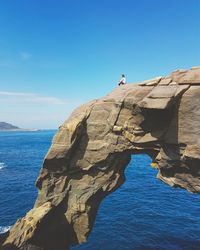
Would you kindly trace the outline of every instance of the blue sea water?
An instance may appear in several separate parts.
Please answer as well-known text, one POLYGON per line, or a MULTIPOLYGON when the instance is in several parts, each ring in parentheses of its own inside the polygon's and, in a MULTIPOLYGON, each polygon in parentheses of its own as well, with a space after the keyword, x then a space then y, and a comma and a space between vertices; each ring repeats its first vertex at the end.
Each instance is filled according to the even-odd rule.
MULTIPOLYGON (((190 193, 185 190, 179 189, 174 189, 156 179, 156 170, 149 167, 151 160, 147 155, 134 155, 126 170, 126 182, 116 191, 105 198, 99 209, 94 227, 87 243, 71 248, 74 250, 167 250, 200 250, 200 195, 190 193)), ((44 157, 49 147, 55 131, 40 131, 38 132, 0 132, 0 233, 7 230, 9 226, 13 225, 17 219, 25 214, 33 206, 37 193, 34 183, 38 175, 44 157)))

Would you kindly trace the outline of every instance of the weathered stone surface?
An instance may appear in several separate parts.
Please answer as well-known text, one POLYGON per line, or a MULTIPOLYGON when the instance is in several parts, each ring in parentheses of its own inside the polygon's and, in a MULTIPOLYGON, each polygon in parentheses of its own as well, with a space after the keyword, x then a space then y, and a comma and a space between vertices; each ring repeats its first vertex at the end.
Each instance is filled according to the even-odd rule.
POLYGON ((189 88, 189 85, 185 85, 183 86, 175 85, 163 86, 157 85, 159 86, 154 87, 150 93, 140 102, 138 104, 141 108, 156 109, 166 109, 173 105, 173 104, 176 100, 176 98, 186 90, 189 88))
POLYGON ((152 78, 154 79, 147 80, 138 84, 141 86, 154 86, 158 84, 162 78, 161 75, 160 77, 152 78))
POLYGON ((173 111, 174 113, 172 118, 170 124, 169 128, 165 136, 165 142, 174 144, 199 145, 200 141, 200 110, 199 106, 200 100, 200 87, 196 86, 191 86, 182 96, 182 98, 178 101, 174 107, 173 111))
POLYGON ((86 241, 93 225, 98 207, 101 201, 106 195, 115 190, 124 182, 124 170, 130 159, 131 154, 146 153, 152 157, 152 166, 158 169, 157 177, 171 186, 184 188, 191 192, 200 193, 200 86, 194 84, 198 83, 200 76, 199 68, 195 67, 191 70, 179 70, 172 73, 170 77, 161 78, 161 77, 138 84, 131 84, 118 87, 108 95, 98 100, 93 101, 82 106, 75 110, 59 129, 45 158, 44 163, 36 183, 38 190, 38 196, 33 209, 22 218, 18 220, 8 233, 0 236, 1 249, 44 250, 66 250, 71 245, 86 241))
POLYGON ((200 67, 195 67, 193 68, 189 71, 188 71, 181 77, 180 78, 178 81, 179 84, 200 84, 200 67))
POLYGON ((164 79, 163 77, 159 83, 160 87, 162 85, 168 85, 172 82, 172 78, 170 77, 165 77, 164 79))

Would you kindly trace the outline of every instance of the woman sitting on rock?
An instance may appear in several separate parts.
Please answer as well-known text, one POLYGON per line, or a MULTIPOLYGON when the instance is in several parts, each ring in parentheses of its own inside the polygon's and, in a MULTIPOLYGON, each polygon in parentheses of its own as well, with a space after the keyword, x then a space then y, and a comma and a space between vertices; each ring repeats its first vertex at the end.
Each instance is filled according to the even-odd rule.
POLYGON ((119 82, 118 83, 119 87, 121 85, 125 85, 126 83, 126 79, 124 74, 122 74, 122 76, 119 82))

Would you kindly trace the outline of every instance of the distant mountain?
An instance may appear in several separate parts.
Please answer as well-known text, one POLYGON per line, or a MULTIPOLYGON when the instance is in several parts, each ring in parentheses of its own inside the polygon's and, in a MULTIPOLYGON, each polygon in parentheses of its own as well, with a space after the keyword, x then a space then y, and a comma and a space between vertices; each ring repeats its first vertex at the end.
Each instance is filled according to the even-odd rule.
POLYGON ((9 123, 4 122, 0 122, 0 130, 20 130, 20 128, 9 123))
POLYGON ((40 130, 38 129, 26 129, 20 128, 9 123, 5 122, 0 122, 0 131, 16 131, 31 132, 35 132, 40 130))

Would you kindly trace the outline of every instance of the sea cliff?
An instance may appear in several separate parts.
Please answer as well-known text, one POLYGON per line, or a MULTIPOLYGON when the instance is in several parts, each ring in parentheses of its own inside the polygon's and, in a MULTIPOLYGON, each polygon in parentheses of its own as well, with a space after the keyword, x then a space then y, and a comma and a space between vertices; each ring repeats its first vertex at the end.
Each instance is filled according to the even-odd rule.
POLYGON ((86 241, 93 225, 98 207, 101 201, 106 195, 115 190, 124 182, 124 170, 130 160, 131 154, 147 153, 152 159, 152 166, 158 169, 158 178, 171 186, 184 188, 191 192, 200 193, 200 110, 199 106, 200 100, 200 67, 194 67, 189 70, 177 70, 165 77, 159 77, 139 83, 120 86, 104 97, 90 102, 76 109, 71 115, 60 127, 45 158, 44 163, 36 183, 38 190, 38 196, 34 206, 25 216, 17 221, 7 234, 3 235, 1 241, 2 249, 57 250, 66 250, 72 245, 86 241))

